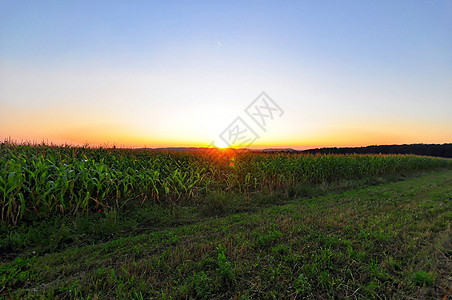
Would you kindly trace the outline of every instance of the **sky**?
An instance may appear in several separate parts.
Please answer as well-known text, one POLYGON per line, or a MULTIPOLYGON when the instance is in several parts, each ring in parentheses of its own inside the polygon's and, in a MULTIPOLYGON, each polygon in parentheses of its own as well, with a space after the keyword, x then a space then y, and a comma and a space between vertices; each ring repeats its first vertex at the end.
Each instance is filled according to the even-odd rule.
POLYGON ((90 1, 21 1, 1 0, 0 5, 0 140, 77 145, 136 147, 238 146, 305 149, 313 147, 452 142, 452 1, 90 1))

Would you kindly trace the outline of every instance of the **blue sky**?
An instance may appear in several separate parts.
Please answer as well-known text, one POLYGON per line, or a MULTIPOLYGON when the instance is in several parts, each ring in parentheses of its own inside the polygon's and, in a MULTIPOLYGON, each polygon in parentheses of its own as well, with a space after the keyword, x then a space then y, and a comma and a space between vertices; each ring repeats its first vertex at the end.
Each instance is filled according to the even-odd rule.
POLYGON ((207 144, 218 136, 263 90, 285 110, 284 115, 272 123, 267 132, 260 132, 256 146, 291 146, 297 148, 316 146, 348 146, 389 143, 435 143, 452 142, 452 4, 448 1, 171 1, 1 1, 0 9, 0 138, 36 141, 45 139, 58 143, 115 143, 127 146, 182 146, 207 144))

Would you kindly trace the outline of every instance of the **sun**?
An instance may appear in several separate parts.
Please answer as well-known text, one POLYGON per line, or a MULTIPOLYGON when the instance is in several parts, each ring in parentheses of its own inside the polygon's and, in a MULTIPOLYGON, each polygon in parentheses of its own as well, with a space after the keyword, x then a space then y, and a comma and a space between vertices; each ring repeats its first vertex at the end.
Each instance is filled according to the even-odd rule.
POLYGON ((231 145, 228 145, 225 141, 221 140, 218 140, 215 145, 216 145, 216 147, 223 149, 227 148, 231 145))

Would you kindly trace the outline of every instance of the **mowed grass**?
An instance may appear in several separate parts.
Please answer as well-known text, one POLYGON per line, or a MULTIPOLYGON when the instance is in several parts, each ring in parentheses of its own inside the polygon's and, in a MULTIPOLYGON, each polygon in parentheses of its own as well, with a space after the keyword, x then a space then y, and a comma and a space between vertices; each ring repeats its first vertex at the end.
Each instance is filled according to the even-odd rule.
POLYGON ((237 298, 289 298, 324 298, 370 298, 445 299, 452 289, 452 227, 452 170, 447 170, 401 181, 348 191, 343 193, 296 199, 292 203, 201 221, 138 235, 119 238, 103 243, 70 248, 42 255, 20 257, 0 264, 0 295, 6 298, 114 299, 179 298, 218 299, 237 298))

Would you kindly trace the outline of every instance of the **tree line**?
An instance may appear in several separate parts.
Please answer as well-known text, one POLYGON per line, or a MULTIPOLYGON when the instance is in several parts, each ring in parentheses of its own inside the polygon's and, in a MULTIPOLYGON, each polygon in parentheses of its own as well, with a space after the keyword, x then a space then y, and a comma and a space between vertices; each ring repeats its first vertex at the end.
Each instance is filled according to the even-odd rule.
POLYGON ((448 158, 452 158, 452 143, 447 143, 443 144, 414 144, 392 145, 375 145, 363 147, 343 147, 339 148, 335 147, 329 148, 320 148, 305 150, 302 152, 316 154, 314 153, 325 154, 349 154, 353 153, 360 154, 409 154, 427 156, 441 157, 448 158))

